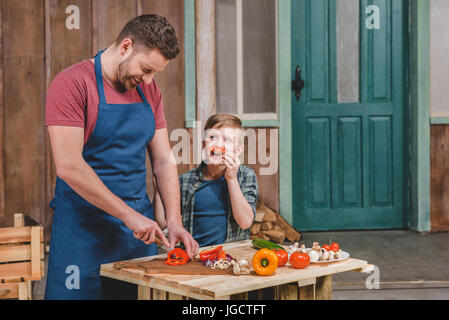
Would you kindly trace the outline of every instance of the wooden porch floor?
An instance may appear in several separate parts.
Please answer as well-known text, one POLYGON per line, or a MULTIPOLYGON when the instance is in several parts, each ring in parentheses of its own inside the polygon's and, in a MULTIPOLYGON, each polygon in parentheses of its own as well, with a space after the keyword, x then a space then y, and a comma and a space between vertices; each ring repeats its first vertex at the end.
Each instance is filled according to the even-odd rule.
MULTIPOLYGON (((365 260, 379 268, 380 284, 380 289, 391 289, 444 288, 449 288, 449 232, 421 234, 413 231, 399 230, 385 230, 380 231, 350 231, 328 232, 304 232, 302 240, 308 247, 314 241, 326 244, 329 240, 338 242, 343 250, 349 252, 352 257, 365 260)), ((334 289, 338 290, 357 289, 365 289, 365 282, 369 275, 353 272, 334 276, 334 289)))

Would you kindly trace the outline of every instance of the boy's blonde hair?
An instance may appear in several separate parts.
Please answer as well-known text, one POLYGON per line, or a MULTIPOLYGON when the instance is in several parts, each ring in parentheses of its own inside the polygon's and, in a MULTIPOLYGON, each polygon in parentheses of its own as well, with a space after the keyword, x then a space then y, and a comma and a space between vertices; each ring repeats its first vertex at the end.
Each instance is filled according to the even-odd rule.
POLYGON ((239 142, 243 144, 243 131, 242 122, 237 116, 230 114, 215 114, 211 116, 210 116, 207 121, 205 125, 204 131, 207 132, 207 130, 214 128, 230 127, 233 128, 240 129, 241 133, 239 136, 239 142))
POLYGON ((242 129, 242 124, 241 120, 237 117, 233 115, 229 114, 215 114, 208 118, 208 119, 205 126, 205 131, 209 129, 211 129, 215 127, 217 128, 226 127, 231 127, 235 128, 242 129))

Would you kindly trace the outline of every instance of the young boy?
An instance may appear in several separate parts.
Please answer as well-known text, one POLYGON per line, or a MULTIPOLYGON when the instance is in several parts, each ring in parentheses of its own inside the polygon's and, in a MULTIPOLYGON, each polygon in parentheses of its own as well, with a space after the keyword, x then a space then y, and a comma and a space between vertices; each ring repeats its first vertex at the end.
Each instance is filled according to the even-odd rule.
MULTIPOLYGON (((241 166, 238 157, 244 150, 242 124, 240 119, 232 115, 226 114, 217 114, 210 117, 206 123, 202 154, 202 162, 198 167, 183 174, 179 177, 181 192, 181 211, 184 228, 191 233, 201 247, 242 240, 249 239, 249 229, 255 216, 258 191, 256 176, 252 168, 241 166)), ((156 192, 154 204, 155 218, 163 230, 165 227, 165 216, 162 203, 158 194, 156 192)))

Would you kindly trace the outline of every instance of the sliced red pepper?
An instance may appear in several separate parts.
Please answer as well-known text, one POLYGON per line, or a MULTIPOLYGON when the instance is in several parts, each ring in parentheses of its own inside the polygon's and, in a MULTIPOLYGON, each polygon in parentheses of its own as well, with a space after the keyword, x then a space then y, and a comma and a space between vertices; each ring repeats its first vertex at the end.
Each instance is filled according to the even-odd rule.
POLYGON ((209 255, 217 253, 218 255, 222 250, 223 246, 221 245, 214 248, 205 250, 204 250, 199 253, 200 257, 204 255, 209 255))
POLYGON ((210 260, 214 260, 218 257, 218 253, 211 253, 213 254, 205 255, 206 254, 200 255, 200 261, 210 260))
POLYGON ((167 253, 167 260, 163 263, 170 265, 180 265, 185 264, 190 260, 186 251, 180 248, 175 248, 175 249, 167 253))
POLYGON ((218 256, 218 260, 223 259, 221 260, 226 260, 226 253, 223 249, 223 252, 222 250, 218 256))

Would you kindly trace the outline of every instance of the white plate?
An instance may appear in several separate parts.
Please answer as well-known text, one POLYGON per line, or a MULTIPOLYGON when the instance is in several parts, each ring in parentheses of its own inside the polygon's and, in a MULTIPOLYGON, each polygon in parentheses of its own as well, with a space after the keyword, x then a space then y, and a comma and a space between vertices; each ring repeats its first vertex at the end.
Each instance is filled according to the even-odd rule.
MULTIPOLYGON (((328 260, 324 261, 320 261, 310 262, 312 265, 312 263, 314 264, 329 263, 334 262, 341 261, 345 259, 349 258, 350 254, 342 250, 342 257, 339 259, 328 260)), ((311 248, 306 248, 306 250, 308 250, 311 248)))

